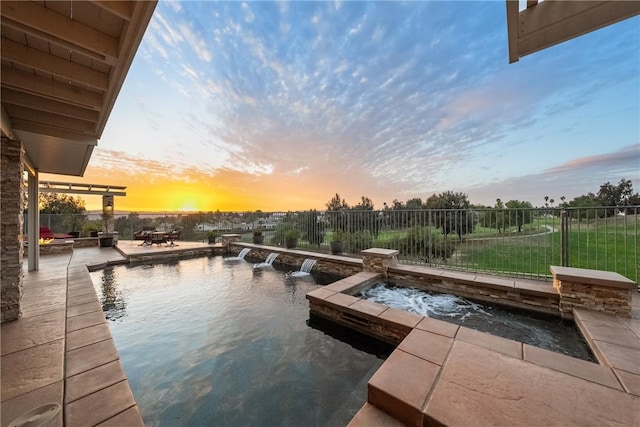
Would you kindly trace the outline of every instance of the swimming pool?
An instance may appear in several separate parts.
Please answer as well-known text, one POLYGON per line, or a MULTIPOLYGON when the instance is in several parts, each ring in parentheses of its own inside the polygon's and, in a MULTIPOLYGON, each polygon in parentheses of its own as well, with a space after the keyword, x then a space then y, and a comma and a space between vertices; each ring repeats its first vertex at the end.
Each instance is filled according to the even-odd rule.
POLYGON ((241 425, 296 425, 315 426, 346 425, 366 400, 366 382, 384 361, 305 324, 309 316, 305 294, 332 280, 314 276, 293 278, 276 269, 255 269, 247 262, 225 263, 221 257, 187 259, 172 263, 111 267, 91 274, 126 373, 147 426, 241 425))

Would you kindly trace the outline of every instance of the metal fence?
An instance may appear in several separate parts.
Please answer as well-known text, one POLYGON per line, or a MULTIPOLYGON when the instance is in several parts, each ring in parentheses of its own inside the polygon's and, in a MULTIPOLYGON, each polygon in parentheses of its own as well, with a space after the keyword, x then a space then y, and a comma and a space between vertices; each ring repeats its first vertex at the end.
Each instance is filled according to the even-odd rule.
MULTIPOLYGON (((116 214, 114 220, 120 239, 132 239, 135 232, 147 227, 165 231, 181 230, 181 240, 205 242, 226 233, 239 233, 243 241, 252 242, 253 230, 259 229, 266 245, 285 246, 290 238, 296 238, 296 247, 328 253, 331 241, 341 240, 345 254, 356 256, 361 250, 373 247, 398 249, 400 262, 521 277, 548 278, 550 264, 602 270, 615 271, 637 282, 640 278, 638 268, 640 236, 640 206, 620 208, 572 208, 443 210, 311 211, 285 212, 228 212, 164 215, 135 214, 116 214)), ((58 233, 78 232, 82 237, 103 229, 99 216, 84 215, 80 216, 41 215, 40 223, 58 233)))

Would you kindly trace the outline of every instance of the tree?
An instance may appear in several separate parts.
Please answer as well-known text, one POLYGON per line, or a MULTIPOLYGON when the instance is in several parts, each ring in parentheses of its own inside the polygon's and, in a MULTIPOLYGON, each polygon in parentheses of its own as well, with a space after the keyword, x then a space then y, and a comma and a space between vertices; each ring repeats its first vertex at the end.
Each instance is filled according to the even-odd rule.
POLYGON ((452 232, 456 232, 460 240, 462 239, 462 234, 467 234, 472 233, 475 225, 474 216, 470 209, 470 203, 466 194, 458 192, 458 194, 447 190, 447 192, 430 196, 425 203, 425 208, 434 210, 433 215, 434 224, 441 229, 445 236, 452 232))
MULTIPOLYGON (((600 203, 597 196, 594 193, 590 192, 585 195, 578 196, 568 202, 568 206, 575 209, 571 209, 571 216, 580 220, 584 219, 588 219, 589 214, 590 210, 584 208, 592 208, 600 206, 600 203)), ((595 218, 595 214, 592 216, 595 218)))
POLYGON ((327 212, 328 211, 343 211, 349 209, 349 207, 344 198, 342 200, 337 192, 334 197, 327 203, 325 204, 327 212))
POLYGON ((74 231, 80 230, 86 219, 85 214, 86 210, 84 202, 80 197, 75 198, 66 194, 52 193, 39 193, 39 206, 41 215, 50 215, 48 223, 50 228, 61 232, 74 231))
POLYGON ((505 205, 508 210, 508 225, 516 225, 518 228, 518 232, 522 232, 522 227, 523 225, 531 223, 533 219, 533 207, 531 203, 527 201, 509 200, 505 205))
POLYGON ((374 237, 378 237, 379 227, 378 217, 374 209, 374 205, 372 200, 368 197, 362 195, 360 203, 359 203, 351 208, 352 213, 349 216, 347 231, 354 233, 366 230, 370 232, 374 237))
MULTIPOLYGON (((632 181, 622 178, 617 185, 614 185, 609 182, 602 184, 598 192, 597 197, 603 207, 613 207, 628 206, 630 201, 634 196, 633 192, 632 181)), ((607 209, 607 216, 611 216, 615 215, 616 211, 624 209, 607 209)))

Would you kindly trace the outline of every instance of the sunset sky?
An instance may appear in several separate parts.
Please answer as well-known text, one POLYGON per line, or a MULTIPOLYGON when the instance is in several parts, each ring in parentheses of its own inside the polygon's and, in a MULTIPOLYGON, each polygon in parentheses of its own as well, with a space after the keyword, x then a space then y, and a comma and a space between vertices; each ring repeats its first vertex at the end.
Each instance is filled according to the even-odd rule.
MULTIPOLYGON (((370 197, 378 209, 385 203, 451 190, 467 193, 471 202, 493 205, 496 198, 526 200, 542 206, 544 196, 572 198, 598 189, 603 182, 631 178, 636 191, 640 190, 640 17, 636 17, 509 63, 505 3, 501 1, 346 2, 159 2, 107 125, 83 178, 49 176, 44 179, 127 186, 127 197, 116 199, 116 210, 152 211, 167 210, 283 210, 320 209, 337 192, 353 205, 364 195, 370 197)), ((88 209, 97 209, 99 198, 84 197, 88 209)))

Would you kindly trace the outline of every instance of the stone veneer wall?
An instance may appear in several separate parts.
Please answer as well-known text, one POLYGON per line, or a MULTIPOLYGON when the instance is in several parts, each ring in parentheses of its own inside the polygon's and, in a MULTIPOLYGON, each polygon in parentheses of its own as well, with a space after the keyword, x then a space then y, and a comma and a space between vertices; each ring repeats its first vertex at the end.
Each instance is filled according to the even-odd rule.
POLYGON ((615 272, 567 267, 551 266, 550 269, 553 275, 553 284, 560 294, 560 312, 563 317, 573 318, 573 308, 580 308, 593 311, 598 311, 626 317, 631 317, 633 291, 637 289, 637 284, 631 280, 615 272))
POLYGON ((488 277, 484 279, 475 280, 476 275, 454 272, 446 272, 432 276, 418 268, 412 269, 405 266, 390 269, 387 277, 391 282, 414 286, 428 291, 451 294, 479 301, 483 301, 553 315, 559 315, 559 294, 545 291, 532 289, 520 289, 510 286, 501 286, 491 282, 498 282, 507 281, 507 279, 488 277))
MULTIPOLYGON (((322 258, 314 258, 311 253, 299 254, 297 250, 278 249, 273 247, 257 248, 252 247, 245 259, 256 263, 263 262, 270 253, 275 252, 280 253, 273 263, 294 266, 301 266, 303 262, 306 258, 310 258, 317 259, 317 263, 314 265, 313 270, 343 276, 350 276, 358 273, 362 271, 362 261, 354 257, 352 261, 339 261, 339 257, 323 254, 322 258)), ((249 246, 232 245, 231 251, 239 252, 243 248, 249 246)))
MULTIPOLYGON (((47 255, 73 252, 74 245, 74 241, 63 241, 59 242, 55 242, 44 244, 39 245, 39 249, 40 255, 47 255)), ((24 255, 25 259, 27 257, 28 251, 24 255)), ((25 247, 29 247, 26 244, 25 247)))
POLYGON ((22 239, 23 221, 23 166, 24 152, 21 142, 2 137, 0 153, 1 160, 0 169, 0 186, 1 190, 0 213, 1 221, 0 229, 1 240, 0 265, 1 287, 1 322, 19 319, 22 315, 21 308, 23 271, 22 267, 23 255, 22 239))
POLYGON ((366 271, 374 272, 386 275, 389 267, 397 265, 397 257, 399 252, 398 250, 388 249, 371 248, 361 251, 363 262, 363 270, 366 271))

